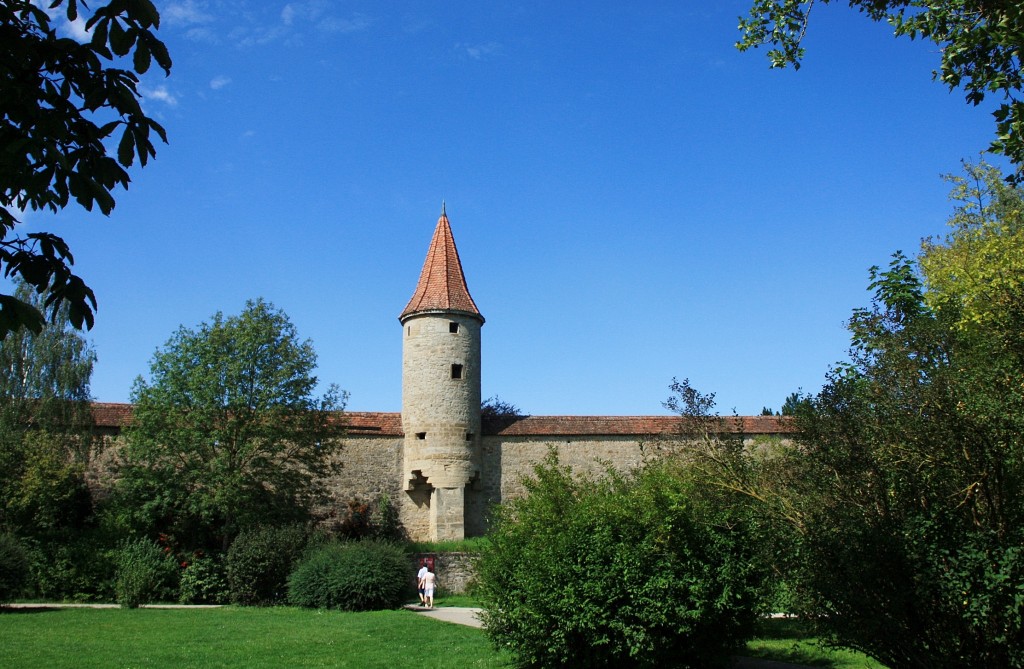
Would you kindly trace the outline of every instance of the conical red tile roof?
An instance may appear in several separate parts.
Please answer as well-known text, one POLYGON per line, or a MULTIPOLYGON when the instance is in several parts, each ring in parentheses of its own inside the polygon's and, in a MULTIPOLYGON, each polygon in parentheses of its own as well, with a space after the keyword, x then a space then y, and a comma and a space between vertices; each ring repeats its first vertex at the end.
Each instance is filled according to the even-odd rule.
POLYGON ((483 322, 483 318, 468 291, 459 256, 446 214, 443 209, 433 235, 415 292, 399 318, 403 320, 412 314, 430 311, 448 311, 465 313, 475 315, 483 322))

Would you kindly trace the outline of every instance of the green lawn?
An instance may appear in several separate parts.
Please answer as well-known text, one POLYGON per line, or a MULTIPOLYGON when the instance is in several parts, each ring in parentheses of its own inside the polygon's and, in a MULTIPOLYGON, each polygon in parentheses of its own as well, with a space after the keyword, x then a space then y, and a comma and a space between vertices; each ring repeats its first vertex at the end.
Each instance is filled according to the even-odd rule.
POLYGON ((773 619, 763 621, 757 638, 747 644, 747 656, 829 669, 886 669, 883 665, 862 654, 853 651, 823 648, 815 639, 809 638, 802 630, 799 622, 792 619, 773 619))
MULTIPOLYGON (((363 613, 348 613, 290 608, 247 608, 228 607, 216 609, 0 609, 0 668, 9 669, 46 667, 54 669, 200 667, 260 668, 307 667, 395 668, 400 667, 462 668, 508 667, 507 656, 494 651, 481 630, 435 621, 406 610, 363 613)), ((833 669, 885 669, 859 654, 826 651, 800 636, 793 621, 768 621, 758 639, 750 643, 746 655, 833 669)))
POLYGON ((308 667, 395 668, 399 667, 482 668, 506 666, 480 630, 427 619, 407 610, 363 613, 322 612, 292 608, 227 608, 205 610, 123 609, 85 609, 7 610, 0 612, 0 666, 6 669, 46 667, 56 669, 117 668, 214 667, 257 668, 308 667))

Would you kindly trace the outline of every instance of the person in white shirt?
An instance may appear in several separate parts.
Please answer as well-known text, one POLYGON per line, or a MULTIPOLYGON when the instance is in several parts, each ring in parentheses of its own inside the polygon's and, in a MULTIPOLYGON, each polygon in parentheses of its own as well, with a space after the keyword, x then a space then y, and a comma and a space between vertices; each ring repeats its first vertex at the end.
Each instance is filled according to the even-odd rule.
POLYGON ((423 581, 424 577, 429 571, 425 561, 423 561, 417 575, 417 585, 419 597, 422 605, 426 605, 426 599, 424 593, 424 586, 423 581))
POLYGON ((428 570, 420 582, 425 600, 425 608, 433 608, 434 593, 435 585, 435 574, 428 570))

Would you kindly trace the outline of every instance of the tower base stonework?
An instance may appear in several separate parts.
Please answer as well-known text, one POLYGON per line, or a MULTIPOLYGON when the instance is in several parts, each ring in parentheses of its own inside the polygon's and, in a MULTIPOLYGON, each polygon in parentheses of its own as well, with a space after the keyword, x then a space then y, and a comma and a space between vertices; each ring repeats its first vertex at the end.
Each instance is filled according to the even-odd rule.
POLYGON ((433 541, 460 541, 465 538, 465 490, 462 486, 455 488, 435 488, 431 496, 430 513, 430 533, 433 541))

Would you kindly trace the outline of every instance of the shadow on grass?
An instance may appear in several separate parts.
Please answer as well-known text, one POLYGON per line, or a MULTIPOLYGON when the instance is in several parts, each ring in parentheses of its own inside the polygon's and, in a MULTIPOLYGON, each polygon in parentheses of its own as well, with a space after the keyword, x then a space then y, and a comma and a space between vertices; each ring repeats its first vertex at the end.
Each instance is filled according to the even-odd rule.
POLYGON ((826 646, 813 637, 805 624, 794 618, 777 618, 763 620, 759 625, 755 639, 748 644, 745 655, 750 657, 811 667, 819 667, 827 669, 844 669, 863 668, 880 669, 881 665, 858 653, 842 649, 837 649, 826 646))
POLYGON ((789 618, 767 618, 762 620, 758 623, 757 634, 757 638, 764 639, 803 639, 809 637, 810 633, 805 623, 794 617, 789 618))
POLYGON ((59 610, 61 607, 51 606, 40 606, 28 608, 4 606, 0 606, 0 615, 20 615, 42 613, 47 613, 59 610))

